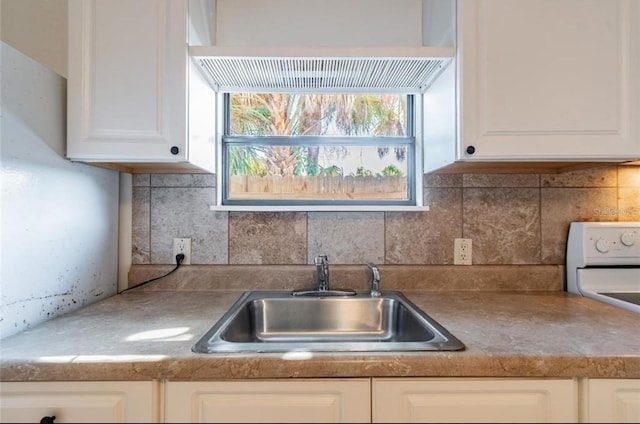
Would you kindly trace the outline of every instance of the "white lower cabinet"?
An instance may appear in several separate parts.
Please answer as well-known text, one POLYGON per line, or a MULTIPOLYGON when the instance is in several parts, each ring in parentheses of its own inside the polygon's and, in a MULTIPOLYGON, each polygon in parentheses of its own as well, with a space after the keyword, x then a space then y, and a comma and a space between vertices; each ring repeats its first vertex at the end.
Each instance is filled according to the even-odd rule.
POLYGON ((91 423, 154 422, 217 422, 295 422, 300 423, 329 422, 441 422, 640 422, 640 379, 584 379, 578 384, 578 379, 468 378, 321 378, 317 379, 289 379, 255 380, 135 382, 121 381, 62 382, 0 382, 0 422, 37 422, 46 417, 55 417, 54 423, 77 422, 91 423))
POLYGON ((421 422, 539 422, 576 422, 578 417, 577 392, 577 385, 573 380, 487 379, 411 379, 386 378, 372 380, 372 414, 373 422, 400 422, 404 423, 421 422))
POLYGON ((167 382, 165 389, 165 422, 213 423, 254 422, 287 422, 302 423, 319 422, 326 423, 349 422, 371 422, 370 379, 327 379, 297 380, 257 380, 206 382, 167 382))
POLYGON ((93 423, 158 422, 158 410, 157 383, 149 381, 141 382, 117 381, 95 381, 91 382, 0 382, 0 423, 36 423, 47 417, 56 417, 50 422, 61 423, 93 423))
POLYGON ((640 422, 640 379, 589 379, 586 383, 586 389, 583 394, 583 400, 586 406, 584 422, 632 423, 636 423, 640 422))

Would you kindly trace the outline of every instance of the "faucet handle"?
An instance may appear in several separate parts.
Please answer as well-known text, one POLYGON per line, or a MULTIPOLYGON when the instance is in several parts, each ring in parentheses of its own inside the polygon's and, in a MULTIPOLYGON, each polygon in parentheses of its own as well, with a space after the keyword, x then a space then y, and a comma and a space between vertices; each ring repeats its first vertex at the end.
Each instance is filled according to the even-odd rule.
POLYGON ((378 267, 372 263, 367 263, 368 268, 371 270, 372 276, 371 287, 371 291, 370 293, 372 297, 378 297, 382 294, 381 293, 379 289, 380 281, 380 275, 378 267))
POLYGON ((327 255, 317 255, 314 260, 315 265, 319 270, 320 268, 328 281, 329 267, 329 263, 327 255))
POLYGON ((317 283, 317 291, 329 291, 329 267, 327 255, 317 255, 314 259, 314 263, 316 267, 317 283))

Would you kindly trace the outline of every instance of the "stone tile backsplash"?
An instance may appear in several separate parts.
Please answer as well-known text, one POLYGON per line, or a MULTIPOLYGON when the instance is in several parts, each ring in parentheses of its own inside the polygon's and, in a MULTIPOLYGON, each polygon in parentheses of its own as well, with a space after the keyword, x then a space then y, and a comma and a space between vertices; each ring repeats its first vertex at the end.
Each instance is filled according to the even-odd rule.
POLYGON ((472 187, 463 189, 463 213, 462 234, 473 241, 472 250, 474 263, 491 264, 540 264, 541 238, 540 223, 541 211, 540 192, 539 188, 519 187, 479 188, 472 187))
POLYGON ((228 240, 229 264, 303 264, 306 260, 307 225, 307 217, 305 212, 231 212, 229 216, 229 235, 228 240))
POLYGON ((431 210, 424 212, 223 212, 209 210, 216 196, 215 177, 210 174, 134 174, 133 179, 133 264, 172 264, 172 241, 174 237, 190 237, 192 241, 192 263, 230 265, 296 265, 312 263, 314 255, 326 253, 332 264, 361 264, 367 262, 391 265, 452 265, 454 238, 463 237, 473 239, 473 263, 481 265, 564 265, 567 231, 571 221, 640 221, 640 167, 619 165, 597 167, 556 174, 426 174, 425 183, 424 197, 431 210))
POLYGON ((309 212, 307 219, 307 238, 306 259, 307 263, 313 263, 314 257, 319 254, 329 254, 331 263, 352 264, 361 264, 369 262, 378 263, 385 263, 385 218, 383 212, 363 212, 359 213, 345 212, 309 212), (340 243, 335 242, 340 239, 340 243))

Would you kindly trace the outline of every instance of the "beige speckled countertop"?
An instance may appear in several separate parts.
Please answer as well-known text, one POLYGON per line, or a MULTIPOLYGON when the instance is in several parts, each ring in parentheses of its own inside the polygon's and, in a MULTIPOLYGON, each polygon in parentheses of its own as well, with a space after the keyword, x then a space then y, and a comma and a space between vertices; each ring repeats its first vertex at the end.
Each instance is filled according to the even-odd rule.
POLYGON ((153 290, 130 290, 2 340, 0 350, 0 381, 92 380, 140 380, 161 379, 184 380, 313 377, 370 377, 374 376, 427 377, 581 377, 640 378, 640 315, 560 291, 404 291, 405 295, 462 341, 466 347, 465 351, 447 352, 379 353, 315 353, 306 359, 285 359, 282 354, 245 354, 221 355, 192 353, 190 348, 222 315, 242 293, 238 290, 179 291, 153 290))

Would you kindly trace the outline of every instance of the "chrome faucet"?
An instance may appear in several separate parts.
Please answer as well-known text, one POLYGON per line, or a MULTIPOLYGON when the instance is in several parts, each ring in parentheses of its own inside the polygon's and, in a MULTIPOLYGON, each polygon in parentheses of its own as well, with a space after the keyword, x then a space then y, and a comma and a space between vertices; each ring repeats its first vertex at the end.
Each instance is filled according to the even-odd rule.
POLYGON ((314 262, 316 267, 317 281, 317 290, 323 292, 329 290, 329 270, 328 259, 326 255, 319 255, 315 257, 314 262))
POLYGON ((371 263, 366 264, 372 272, 371 291, 370 293, 371 297, 377 297, 381 296, 381 292, 379 291, 380 279, 380 275, 379 270, 377 266, 371 263))

